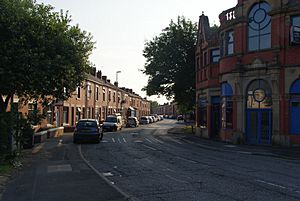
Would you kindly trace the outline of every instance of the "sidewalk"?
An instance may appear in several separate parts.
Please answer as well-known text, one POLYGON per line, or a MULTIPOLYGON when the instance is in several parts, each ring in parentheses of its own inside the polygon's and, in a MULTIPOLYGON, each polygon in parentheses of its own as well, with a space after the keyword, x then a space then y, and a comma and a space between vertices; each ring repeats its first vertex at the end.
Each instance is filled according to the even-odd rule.
POLYGON ((42 143, 34 148, 29 154, 29 162, 25 164, 23 168, 13 174, 8 181, 4 192, 0 193, 0 200, 5 201, 9 200, 18 201, 29 201, 27 200, 46 201, 60 200, 67 201, 79 201, 83 200, 90 201, 96 200, 103 201, 118 201, 129 200, 127 198, 98 176, 80 157, 78 150, 78 146, 73 144, 71 136, 62 136, 62 139, 56 138, 49 139, 44 143, 42 143))
POLYGON ((169 134, 178 135, 181 137, 181 140, 186 141, 192 144, 201 148, 208 149, 216 151, 223 151, 232 152, 251 155, 257 155, 273 157, 295 160, 300 160, 300 146, 285 147, 275 146, 250 145, 242 144, 234 144, 221 141, 213 139, 209 139, 198 137, 191 133, 186 133, 182 127, 176 127, 169 130, 168 131, 169 134))

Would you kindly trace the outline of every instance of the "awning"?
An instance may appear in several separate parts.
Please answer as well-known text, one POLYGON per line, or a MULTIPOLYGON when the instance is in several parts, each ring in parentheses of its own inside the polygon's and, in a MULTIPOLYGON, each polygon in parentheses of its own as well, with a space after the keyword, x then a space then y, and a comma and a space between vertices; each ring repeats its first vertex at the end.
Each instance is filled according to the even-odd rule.
POLYGON ((133 111, 136 110, 132 107, 130 106, 127 108, 133 111))

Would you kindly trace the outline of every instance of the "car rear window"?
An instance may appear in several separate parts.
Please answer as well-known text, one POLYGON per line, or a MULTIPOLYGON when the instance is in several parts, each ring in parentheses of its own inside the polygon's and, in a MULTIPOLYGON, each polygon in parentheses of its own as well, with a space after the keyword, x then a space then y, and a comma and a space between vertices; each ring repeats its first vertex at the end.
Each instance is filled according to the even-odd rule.
POLYGON ((97 123, 94 121, 79 121, 77 125, 77 127, 97 127, 97 123))

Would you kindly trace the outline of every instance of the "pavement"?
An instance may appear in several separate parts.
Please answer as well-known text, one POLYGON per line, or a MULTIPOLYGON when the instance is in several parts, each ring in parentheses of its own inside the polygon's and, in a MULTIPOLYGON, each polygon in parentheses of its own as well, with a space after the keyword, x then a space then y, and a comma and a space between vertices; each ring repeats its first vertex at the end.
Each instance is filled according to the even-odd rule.
POLYGON ((80 149, 80 145, 76 145, 72 143, 72 138, 70 136, 62 136, 63 139, 55 138, 49 139, 44 143, 39 144, 25 154, 22 168, 16 171, 11 175, 7 175, 3 181, 0 180, 2 188, 0 190, 0 201, 25 201, 34 200, 51 201, 55 200, 74 201, 91 201, 95 200, 102 201, 115 201, 132 200, 107 181, 100 177, 100 173, 90 168, 88 164, 81 158, 80 149))
POLYGON ((254 145, 240 144, 233 144, 228 142, 224 142, 217 139, 209 139, 198 137, 191 133, 187 133, 183 130, 184 126, 180 127, 175 127, 167 131, 169 134, 176 135, 182 140, 199 147, 204 149, 215 150, 213 151, 232 152, 241 154, 256 155, 274 157, 285 159, 296 160, 300 160, 300 146, 293 146, 289 147, 275 146, 254 145))

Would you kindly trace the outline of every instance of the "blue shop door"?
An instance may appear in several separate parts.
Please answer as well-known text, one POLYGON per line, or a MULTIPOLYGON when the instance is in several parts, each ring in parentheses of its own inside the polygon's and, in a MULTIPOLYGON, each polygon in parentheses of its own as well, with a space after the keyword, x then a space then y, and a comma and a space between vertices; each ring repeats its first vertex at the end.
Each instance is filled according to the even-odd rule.
POLYGON ((272 128, 272 110, 270 109, 248 109, 247 112, 247 126, 246 139, 248 144, 270 144, 271 142, 272 128))
POLYGON ((290 116, 290 130, 291 134, 300 134, 300 119, 299 121, 300 117, 300 100, 296 101, 291 101, 290 116))

